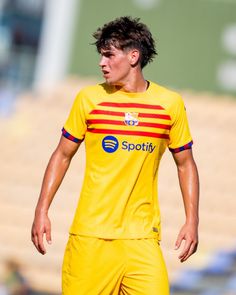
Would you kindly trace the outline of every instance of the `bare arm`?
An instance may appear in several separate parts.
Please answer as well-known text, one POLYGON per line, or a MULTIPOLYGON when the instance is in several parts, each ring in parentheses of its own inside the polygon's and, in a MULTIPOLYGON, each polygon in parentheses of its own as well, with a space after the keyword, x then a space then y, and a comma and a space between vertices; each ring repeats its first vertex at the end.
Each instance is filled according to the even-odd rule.
POLYGON ((179 256, 180 261, 183 262, 187 260, 192 254, 196 252, 198 244, 198 228, 199 218, 198 214, 199 208, 199 180, 197 168, 192 154, 192 149, 187 150, 173 154, 174 159, 177 166, 179 181, 183 199, 185 211, 186 219, 185 223, 180 231, 175 245, 175 249, 179 249, 184 239, 185 242, 183 248, 179 256))
POLYGON ((62 136, 58 145, 56 149, 52 155, 50 159, 44 175, 43 181, 39 198, 35 211, 35 215, 32 227, 31 233, 31 237, 32 241, 37 249, 41 254, 45 254, 46 251, 43 240, 44 234, 46 235, 46 239, 48 243, 51 243, 51 225, 50 220, 48 217, 48 211, 51 203, 63 179, 70 164, 71 160, 78 149, 80 143, 75 143, 69 140, 62 136))

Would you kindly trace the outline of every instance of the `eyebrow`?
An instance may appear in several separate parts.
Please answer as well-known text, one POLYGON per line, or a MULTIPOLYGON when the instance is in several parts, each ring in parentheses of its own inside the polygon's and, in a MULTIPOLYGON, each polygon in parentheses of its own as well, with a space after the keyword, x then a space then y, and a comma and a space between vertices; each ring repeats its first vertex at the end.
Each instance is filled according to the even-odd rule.
POLYGON ((110 49, 106 49, 108 50, 103 50, 99 53, 102 55, 109 55, 114 54, 114 50, 110 49))

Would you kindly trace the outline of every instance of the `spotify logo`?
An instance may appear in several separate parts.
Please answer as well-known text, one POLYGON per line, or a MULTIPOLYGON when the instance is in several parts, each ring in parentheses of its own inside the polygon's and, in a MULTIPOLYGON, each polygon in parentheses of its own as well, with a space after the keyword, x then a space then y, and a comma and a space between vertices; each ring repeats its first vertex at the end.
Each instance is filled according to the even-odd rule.
POLYGON ((113 153, 114 152, 118 149, 119 145, 119 143, 116 137, 112 136, 107 136, 103 139, 102 144, 102 146, 105 152, 109 153, 113 153))

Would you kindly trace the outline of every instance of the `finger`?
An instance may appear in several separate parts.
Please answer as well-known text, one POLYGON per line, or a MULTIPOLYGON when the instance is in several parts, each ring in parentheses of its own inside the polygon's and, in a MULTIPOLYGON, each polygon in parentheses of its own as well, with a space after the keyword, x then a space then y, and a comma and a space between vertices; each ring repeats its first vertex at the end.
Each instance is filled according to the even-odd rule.
POLYGON ((34 245, 37 249, 38 251, 38 240, 37 235, 32 232, 32 234, 31 239, 34 245))
POLYGON ((183 236, 180 234, 179 234, 175 244, 175 250, 178 250, 179 249, 181 245, 183 240, 183 236))
POLYGON ((35 247, 36 247, 37 251, 42 254, 39 244, 39 241, 38 236, 36 233, 33 238, 33 242, 35 247))
POLYGON ((38 248, 38 242, 37 235, 35 231, 33 226, 32 225, 31 234, 31 240, 36 248, 38 248))
POLYGON ((43 250, 40 244, 40 237, 39 239, 38 234, 36 234, 32 233, 32 237, 31 239, 34 245, 39 253, 44 254, 46 253, 45 248, 43 250))
POLYGON ((188 252, 186 254, 181 260, 181 262, 183 262, 187 260, 190 256, 196 252, 197 248, 197 243, 192 243, 190 247, 188 252))
POLYGON ((51 234, 51 228, 47 228, 49 229, 46 229, 46 239, 48 244, 51 244, 52 243, 51 234))
POLYGON ((44 255, 46 252, 46 251, 43 241, 43 233, 40 233, 38 236, 38 248, 40 253, 44 255))
POLYGON ((188 240, 185 240, 185 242, 184 247, 179 256, 179 259, 182 260, 188 253, 191 246, 192 242, 188 240))

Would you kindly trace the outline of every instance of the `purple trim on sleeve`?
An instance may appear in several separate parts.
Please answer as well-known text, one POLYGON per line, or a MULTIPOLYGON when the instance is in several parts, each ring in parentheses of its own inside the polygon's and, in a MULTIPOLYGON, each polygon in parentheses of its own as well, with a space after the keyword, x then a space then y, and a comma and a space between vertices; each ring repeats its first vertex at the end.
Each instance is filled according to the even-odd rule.
POLYGON ((68 139, 74 142, 78 143, 81 141, 79 139, 73 136, 63 128, 62 129, 62 135, 68 139))
POLYGON ((169 149, 172 153, 176 153, 180 152, 184 150, 191 149, 193 144, 193 141, 190 142, 185 145, 181 147, 172 149, 170 147, 169 149))

